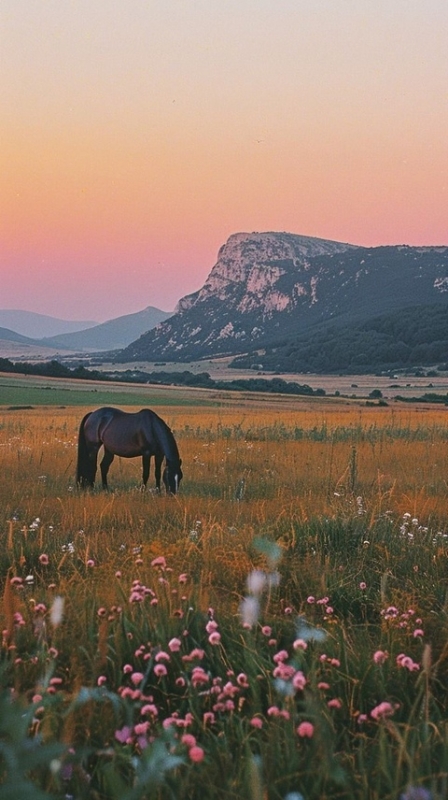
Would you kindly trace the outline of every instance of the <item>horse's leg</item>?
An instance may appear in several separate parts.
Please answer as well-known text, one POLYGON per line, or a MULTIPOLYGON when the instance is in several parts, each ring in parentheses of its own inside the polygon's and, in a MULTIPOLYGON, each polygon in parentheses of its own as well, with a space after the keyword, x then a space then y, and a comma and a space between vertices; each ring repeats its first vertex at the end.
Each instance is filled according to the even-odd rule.
POLYGON ((150 462, 151 456, 147 454, 142 454, 142 479, 143 487, 146 487, 148 480, 150 472, 150 462))
POLYGON ((97 468, 97 460, 99 448, 99 445, 90 445, 88 451, 88 463, 89 461, 88 470, 89 476, 83 478, 82 485, 85 487, 93 488, 94 486, 97 468))
POLYGON ((161 475, 161 468, 163 460, 164 455, 157 455, 156 453, 155 458, 155 477, 156 487, 157 491, 160 491, 161 475))
POLYGON ((107 477, 108 471, 110 466, 114 459, 114 454, 105 448, 104 449, 104 455, 100 465, 101 474, 102 478, 102 484, 104 489, 108 489, 107 477))

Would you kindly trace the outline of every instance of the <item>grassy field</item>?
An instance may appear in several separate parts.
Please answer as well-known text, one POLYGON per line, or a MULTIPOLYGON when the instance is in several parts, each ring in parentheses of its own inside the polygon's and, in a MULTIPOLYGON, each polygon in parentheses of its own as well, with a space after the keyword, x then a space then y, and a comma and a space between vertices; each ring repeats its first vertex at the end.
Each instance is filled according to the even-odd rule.
POLYGON ((0 745, 0 798, 178 799, 319 800, 329 798, 388 800, 443 800, 448 792, 448 557, 447 497, 448 459, 446 411, 439 407, 374 407, 337 401, 227 395, 180 390, 66 385, 54 389, 5 377, 0 389, 0 507, 3 647, 1 652, 0 745), (153 406, 172 428, 183 459, 184 481, 176 498, 140 490, 140 459, 115 460, 110 471, 111 492, 80 492, 74 484, 78 424, 85 411, 103 404, 153 406))

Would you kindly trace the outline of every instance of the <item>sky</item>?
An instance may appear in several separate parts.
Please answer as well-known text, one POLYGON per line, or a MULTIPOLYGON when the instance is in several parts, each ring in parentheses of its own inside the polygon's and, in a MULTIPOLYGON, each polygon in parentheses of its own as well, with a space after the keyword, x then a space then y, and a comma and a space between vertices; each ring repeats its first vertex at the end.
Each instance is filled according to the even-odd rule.
POLYGON ((218 250, 233 232, 283 231, 370 246, 386 244, 448 245, 448 3, 444 0, 68 0, 0 0, 0 308, 24 309, 61 318, 102 321, 138 311, 149 305, 171 311, 181 297, 200 288, 217 259, 218 250))

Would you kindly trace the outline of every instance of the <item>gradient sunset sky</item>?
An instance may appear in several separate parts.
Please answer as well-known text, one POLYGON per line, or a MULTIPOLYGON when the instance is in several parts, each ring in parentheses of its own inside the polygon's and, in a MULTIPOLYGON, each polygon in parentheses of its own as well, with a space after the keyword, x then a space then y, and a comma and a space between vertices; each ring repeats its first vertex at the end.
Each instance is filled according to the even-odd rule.
POLYGON ((284 231, 366 245, 393 244, 448 244, 448 0, 0 0, 0 308, 25 309, 68 319, 103 320, 140 310, 150 304, 171 311, 180 297, 200 288, 215 262, 219 248, 233 232, 284 231))

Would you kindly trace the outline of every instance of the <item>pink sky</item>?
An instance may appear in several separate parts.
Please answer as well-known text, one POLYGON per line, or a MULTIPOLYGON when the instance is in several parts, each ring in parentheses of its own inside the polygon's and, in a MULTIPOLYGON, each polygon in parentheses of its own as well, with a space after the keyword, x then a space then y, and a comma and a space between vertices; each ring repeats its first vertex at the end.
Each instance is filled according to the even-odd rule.
POLYGON ((4 0, 0 5, 1 126, 0 167, 0 308, 20 308, 65 318, 103 320, 139 310, 150 304, 171 311, 180 297, 199 288, 215 262, 218 249, 233 232, 275 230, 365 244, 448 244, 448 2, 442 0, 256 0, 4 0))

